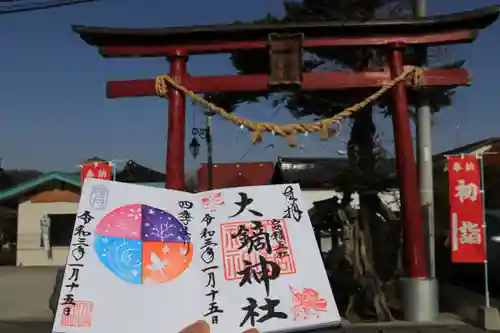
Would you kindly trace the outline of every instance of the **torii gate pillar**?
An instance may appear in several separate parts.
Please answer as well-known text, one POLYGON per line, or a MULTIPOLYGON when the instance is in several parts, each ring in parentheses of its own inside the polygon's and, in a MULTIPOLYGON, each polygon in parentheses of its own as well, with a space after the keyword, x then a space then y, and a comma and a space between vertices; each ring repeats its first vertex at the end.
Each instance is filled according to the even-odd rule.
MULTIPOLYGON (((176 89, 168 89, 168 132, 166 146, 166 164, 165 187, 170 189, 179 190, 185 190, 185 185, 184 160, 185 158, 185 129, 186 107, 186 99, 184 94, 176 89)), ((187 74, 187 62, 188 58, 186 54, 182 52, 177 52, 177 54, 168 58, 170 62, 170 76, 174 77, 181 85, 187 74)))

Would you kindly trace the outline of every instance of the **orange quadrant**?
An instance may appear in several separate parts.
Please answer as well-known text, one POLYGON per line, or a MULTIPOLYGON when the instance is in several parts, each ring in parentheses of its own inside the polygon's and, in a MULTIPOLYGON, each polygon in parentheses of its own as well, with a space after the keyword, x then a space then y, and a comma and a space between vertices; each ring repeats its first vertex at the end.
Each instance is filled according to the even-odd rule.
POLYGON ((166 243, 158 241, 144 241, 143 244, 142 260, 143 266, 142 283, 164 283, 175 279, 189 267, 193 256, 193 246, 189 243, 166 243))

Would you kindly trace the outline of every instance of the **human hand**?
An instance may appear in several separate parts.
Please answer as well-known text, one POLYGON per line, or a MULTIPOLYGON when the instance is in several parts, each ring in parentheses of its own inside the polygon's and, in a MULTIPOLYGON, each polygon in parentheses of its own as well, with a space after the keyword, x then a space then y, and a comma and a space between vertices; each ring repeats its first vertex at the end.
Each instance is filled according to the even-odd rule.
MULTIPOLYGON (((200 320, 190 325, 183 329, 180 333, 210 333, 210 327, 208 323, 206 321, 200 320)), ((258 329, 252 328, 250 329, 246 330, 242 333, 259 333, 258 329)))

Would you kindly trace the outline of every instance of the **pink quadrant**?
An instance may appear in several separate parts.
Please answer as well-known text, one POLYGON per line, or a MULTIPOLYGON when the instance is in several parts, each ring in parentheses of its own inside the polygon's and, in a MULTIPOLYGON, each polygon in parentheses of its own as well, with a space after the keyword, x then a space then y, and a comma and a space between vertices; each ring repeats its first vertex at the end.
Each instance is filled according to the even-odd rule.
POLYGON ((103 236, 116 237, 141 240, 141 225, 142 219, 141 204, 131 204, 129 205, 122 206, 114 210, 105 216, 96 227, 96 234, 103 236))

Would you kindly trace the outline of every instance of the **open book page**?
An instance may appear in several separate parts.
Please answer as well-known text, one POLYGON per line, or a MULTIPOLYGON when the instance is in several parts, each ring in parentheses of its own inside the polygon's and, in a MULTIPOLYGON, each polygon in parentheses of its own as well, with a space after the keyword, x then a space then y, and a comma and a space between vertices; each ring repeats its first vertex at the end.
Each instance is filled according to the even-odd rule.
POLYGON ((178 332, 184 327, 200 319, 205 319, 211 326, 214 333, 242 330, 254 326, 263 332, 297 330, 338 323, 340 319, 314 237, 312 227, 300 195, 300 188, 295 185, 282 185, 238 188, 194 194, 108 181, 89 179, 84 184, 54 324, 53 332, 91 331, 95 333, 122 332, 178 332))
POLYGON ((202 206, 204 216, 202 220, 203 229, 197 242, 194 260, 200 260, 205 277, 198 285, 204 289, 199 294, 203 299, 205 319, 211 324, 213 332, 240 332, 247 328, 256 327, 262 332, 287 331, 339 324, 340 318, 321 258, 309 217, 302 199, 300 187, 294 184, 245 187, 211 191, 197 194, 202 206))
POLYGON ((123 332, 177 332, 187 324, 200 319, 205 308, 201 296, 204 291, 200 282, 203 277, 194 263, 194 252, 191 231, 185 227, 200 217, 195 215, 197 210, 193 194, 122 183, 91 179, 87 179, 83 187, 57 310, 53 331, 58 332, 88 331, 98 333, 123 332))

